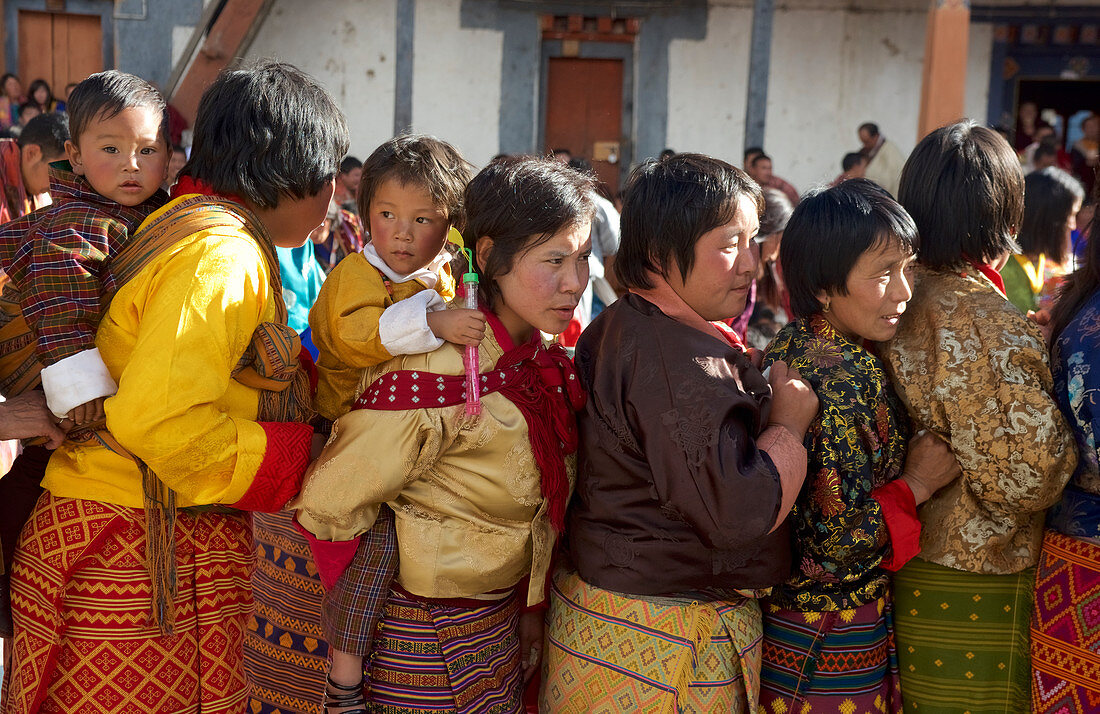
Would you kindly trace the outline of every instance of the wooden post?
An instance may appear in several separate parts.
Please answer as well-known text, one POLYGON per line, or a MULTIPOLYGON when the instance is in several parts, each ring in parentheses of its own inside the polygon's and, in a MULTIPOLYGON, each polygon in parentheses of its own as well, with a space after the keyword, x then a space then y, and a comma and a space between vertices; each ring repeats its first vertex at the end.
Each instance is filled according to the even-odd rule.
POLYGON ((223 68, 237 61, 255 33, 257 24, 265 17, 272 0, 226 0, 206 34, 206 38, 190 66, 177 85, 170 100, 193 126, 201 94, 223 68))
POLYGON ((744 143, 744 148, 763 146, 766 126, 766 107, 770 67, 770 57, 775 4, 774 0, 755 0, 754 5, 750 50, 744 143))
POLYGON ((962 117, 964 113, 970 15, 969 0, 931 0, 928 18, 918 126, 918 141, 933 130, 962 117))

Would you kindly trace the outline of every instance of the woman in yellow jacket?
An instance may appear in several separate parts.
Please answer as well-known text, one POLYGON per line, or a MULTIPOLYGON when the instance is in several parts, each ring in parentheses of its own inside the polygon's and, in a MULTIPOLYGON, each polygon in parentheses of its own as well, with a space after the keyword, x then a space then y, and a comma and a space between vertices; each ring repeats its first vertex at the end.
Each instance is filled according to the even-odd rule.
POLYGON ((43 484, 46 489, 21 537, 12 578, 16 639, 3 712, 71 711, 122 712, 242 712, 247 698, 241 648, 251 602, 249 584, 253 545, 249 511, 276 511, 294 495, 309 459, 313 431, 307 426, 308 376, 298 363, 299 341, 287 326, 274 247, 299 245, 324 218, 338 164, 349 144, 345 120, 330 97, 310 78, 289 65, 267 63, 223 74, 204 94, 197 117, 193 150, 170 203, 149 217, 126 250, 112 262, 115 290, 95 341, 119 391, 106 401, 107 428, 93 434, 73 435, 52 457, 43 484))

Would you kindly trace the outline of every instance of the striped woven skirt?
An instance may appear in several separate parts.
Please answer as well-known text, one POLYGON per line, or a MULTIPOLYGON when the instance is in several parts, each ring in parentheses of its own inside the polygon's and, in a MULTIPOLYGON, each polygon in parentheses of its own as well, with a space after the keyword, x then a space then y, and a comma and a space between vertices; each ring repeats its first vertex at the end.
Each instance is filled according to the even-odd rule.
POLYGON ((1036 603, 1031 623, 1032 691, 1032 711, 1038 714, 1082 714, 1100 711, 1100 545, 1047 530, 1036 573, 1036 603))
POLYGON ((742 712, 757 711, 762 629, 759 604, 753 599, 703 603, 651 598, 631 598, 589 585, 574 572, 558 574, 551 591, 546 652, 539 710, 559 714, 642 712, 649 714, 688 712, 742 712))
POLYGON ((368 685, 372 712, 388 714, 513 714, 522 711, 522 670, 520 663, 518 632, 519 607, 515 596, 481 606, 464 607, 447 604, 443 601, 420 600, 394 589, 387 600, 381 625, 374 642, 368 685))
POLYGON ((764 633, 761 678, 761 711, 770 714, 834 712, 901 712, 902 708, 892 609, 886 597, 853 609, 824 612, 798 612, 764 604, 764 633))
POLYGON ((145 563, 146 535, 143 510, 57 496, 44 492, 21 536, 12 576, 13 606, 16 628, 11 676, 3 696, 5 714, 94 712, 98 714, 176 714, 187 712, 239 714, 246 708, 248 691, 241 656, 246 622, 251 606, 249 576, 253 562, 251 528, 247 514, 178 511, 175 532, 178 593, 174 601, 174 635, 164 636, 151 622, 151 586, 145 563))
POLYGON ((1033 604, 1034 567, 1013 575, 983 575, 956 570, 915 558, 894 575, 895 621, 900 670, 906 711, 919 712, 1014 714, 1030 711, 1029 621, 1033 604))
POLYGON ((252 578, 255 612, 249 623, 245 644, 245 667, 251 686, 252 696, 249 711, 255 714, 320 714, 328 665, 327 661, 328 649, 321 632, 320 617, 323 590, 308 544, 293 525, 293 512, 285 511, 275 514, 254 513, 254 533, 256 544, 257 566, 252 578))

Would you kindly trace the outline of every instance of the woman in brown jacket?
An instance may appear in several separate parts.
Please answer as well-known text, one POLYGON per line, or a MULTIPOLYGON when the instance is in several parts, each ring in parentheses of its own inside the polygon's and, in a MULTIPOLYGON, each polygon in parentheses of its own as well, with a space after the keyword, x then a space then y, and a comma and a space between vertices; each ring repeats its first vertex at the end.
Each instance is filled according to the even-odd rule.
POLYGON ((541 708, 556 712, 623 711, 755 711, 758 700, 762 626, 757 594, 788 577, 791 545, 784 521, 805 477, 806 453, 801 440, 817 409, 817 399, 799 375, 780 361, 771 368, 770 385, 730 331, 714 322, 741 314, 756 267, 750 245, 758 229, 762 198, 759 187, 733 166, 702 155, 680 154, 663 162, 648 162, 633 173, 626 191, 616 272, 630 293, 605 310, 580 337, 575 361, 589 401, 579 417, 578 482, 566 530, 575 571, 564 568, 552 586, 541 708))

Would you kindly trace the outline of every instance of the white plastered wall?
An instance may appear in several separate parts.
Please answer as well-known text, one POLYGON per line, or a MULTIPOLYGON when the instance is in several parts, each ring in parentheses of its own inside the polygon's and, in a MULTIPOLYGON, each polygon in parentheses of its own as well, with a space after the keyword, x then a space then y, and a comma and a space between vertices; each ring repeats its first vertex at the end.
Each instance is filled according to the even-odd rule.
POLYGON ((413 87, 413 127, 415 131, 433 134, 455 145, 466 158, 477 166, 482 166, 498 153, 503 41, 500 31, 460 28, 460 0, 420 0, 416 5, 413 87))
POLYGON ((363 160, 379 144, 393 135, 395 80, 395 0, 276 0, 249 49, 247 58, 273 57, 292 63, 317 79, 335 98, 347 117, 352 140, 351 153, 363 160))
MULTIPOLYGON (((916 144, 927 9, 796 9, 777 9, 774 19, 764 148, 773 157, 775 171, 802 191, 836 178, 844 153, 858 150, 857 127, 866 120, 878 123, 883 133, 907 153, 916 144)), ((739 165, 743 146, 752 8, 715 2, 710 7, 706 39, 700 41, 676 40, 670 46, 668 146, 680 151, 702 151, 739 165)), ((992 26, 972 23, 970 34, 965 113, 981 122, 985 122, 992 43, 992 26)))

